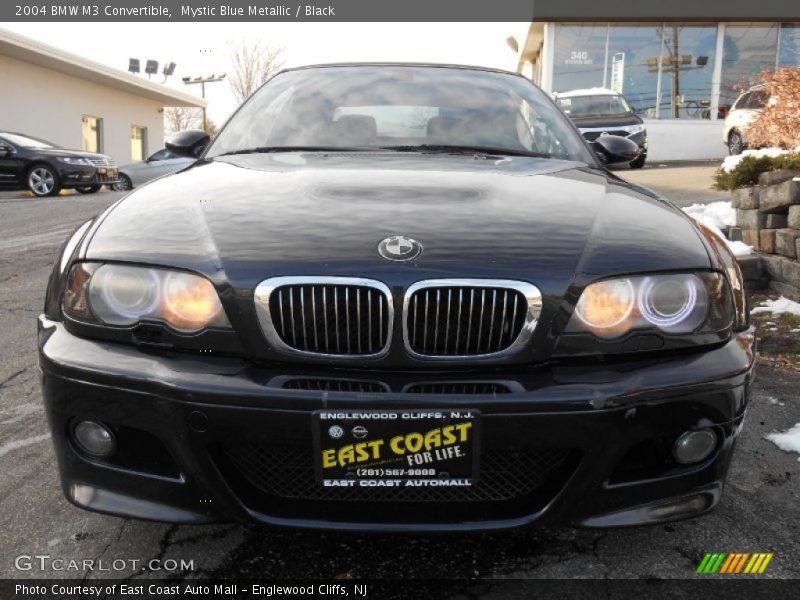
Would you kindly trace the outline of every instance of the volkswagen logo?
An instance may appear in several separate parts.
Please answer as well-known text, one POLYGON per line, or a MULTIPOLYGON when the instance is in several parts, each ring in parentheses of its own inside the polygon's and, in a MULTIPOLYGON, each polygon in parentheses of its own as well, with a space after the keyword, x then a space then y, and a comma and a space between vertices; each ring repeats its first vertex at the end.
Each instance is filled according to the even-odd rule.
POLYGON ((328 433, 330 437, 334 439, 338 439, 342 437, 344 433, 344 431, 342 427, 338 425, 334 425, 329 428, 328 433))
POLYGON ((415 259, 420 255, 423 249, 422 245, 414 239, 404 236, 394 236, 385 239, 380 242, 378 246, 378 252, 385 259, 393 261, 407 261, 415 259))

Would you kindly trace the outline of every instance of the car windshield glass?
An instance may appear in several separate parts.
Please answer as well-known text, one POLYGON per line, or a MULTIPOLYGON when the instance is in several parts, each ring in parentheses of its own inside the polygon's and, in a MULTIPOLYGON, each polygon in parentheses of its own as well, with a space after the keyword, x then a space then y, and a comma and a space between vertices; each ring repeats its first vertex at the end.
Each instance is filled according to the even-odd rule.
POLYGON ((573 160, 594 164, 594 158, 569 123, 544 94, 529 81, 511 74, 459 68, 409 66, 343 66, 303 69, 282 73, 274 78, 251 97, 218 135, 207 153, 207 157, 238 153, 299 150, 352 151, 394 150, 408 152, 417 148, 423 152, 488 151, 495 154, 529 155, 573 160))
POLYGON ((571 117, 581 116, 614 115, 626 115, 632 112, 631 108, 623 97, 609 94, 588 95, 565 97, 560 97, 555 100, 565 113, 571 117))
POLYGON ((39 148, 50 149, 59 148, 59 146, 43 140, 17 134, 9 133, 3 133, 2 137, 14 145, 26 148, 39 148))

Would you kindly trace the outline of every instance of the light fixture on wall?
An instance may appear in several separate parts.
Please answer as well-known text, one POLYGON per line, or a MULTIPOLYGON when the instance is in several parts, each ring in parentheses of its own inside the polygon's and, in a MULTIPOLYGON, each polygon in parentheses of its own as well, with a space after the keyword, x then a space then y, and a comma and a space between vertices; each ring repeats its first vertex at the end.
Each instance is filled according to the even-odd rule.
POLYGON ((158 71, 159 64, 157 60, 147 59, 145 67, 145 73, 148 74, 148 79, 152 75, 157 73, 158 71))

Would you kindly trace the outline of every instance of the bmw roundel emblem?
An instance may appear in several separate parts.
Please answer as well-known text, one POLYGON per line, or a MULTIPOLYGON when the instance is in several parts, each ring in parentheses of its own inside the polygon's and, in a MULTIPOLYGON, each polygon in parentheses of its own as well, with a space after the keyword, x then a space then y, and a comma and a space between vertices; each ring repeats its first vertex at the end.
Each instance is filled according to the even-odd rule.
POLYGON ((422 245, 414 239, 404 236, 392 236, 381 241, 378 246, 378 253, 385 259, 393 261, 409 261, 418 257, 421 253, 423 249, 422 245))

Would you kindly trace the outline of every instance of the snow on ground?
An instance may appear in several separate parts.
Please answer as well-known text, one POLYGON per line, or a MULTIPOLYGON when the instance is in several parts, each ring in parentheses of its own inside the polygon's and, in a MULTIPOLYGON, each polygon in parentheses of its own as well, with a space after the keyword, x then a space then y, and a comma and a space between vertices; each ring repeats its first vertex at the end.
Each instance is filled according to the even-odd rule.
POLYGON ((688 215, 706 225, 720 230, 730 226, 735 225, 735 212, 730 201, 719 201, 706 204, 694 204, 683 209, 688 215))
POLYGON ((735 210, 733 209, 730 201, 719 201, 706 204, 694 204, 683 209, 689 216, 702 223, 711 229, 725 241, 735 256, 744 256, 752 254, 754 252, 752 247, 740 241, 731 241, 727 239, 721 230, 727 227, 735 225, 735 210))
POLYGON ((774 315, 778 315, 788 313, 793 315, 800 316, 800 303, 795 302, 782 296, 776 300, 769 299, 761 303, 761 305, 750 310, 751 314, 770 312, 774 315))
POLYGON ((784 432, 776 432, 765 435, 765 439, 766 439, 772 442, 782 450, 789 452, 795 452, 800 453, 800 423, 797 423, 790 429, 784 432))
POLYGON ((752 156, 757 158, 766 157, 773 157, 793 152, 795 150, 788 150, 774 147, 772 148, 765 148, 749 150, 745 150, 741 154, 728 156, 729 157, 724 158, 721 168, 724 172, 732 172, 742 159, 747 156, 752 156))
POLYGON ((779 401, 777 398, 768 395, 767 400, 770 405, 773 405, 784 406, 784 402, 779 401))

